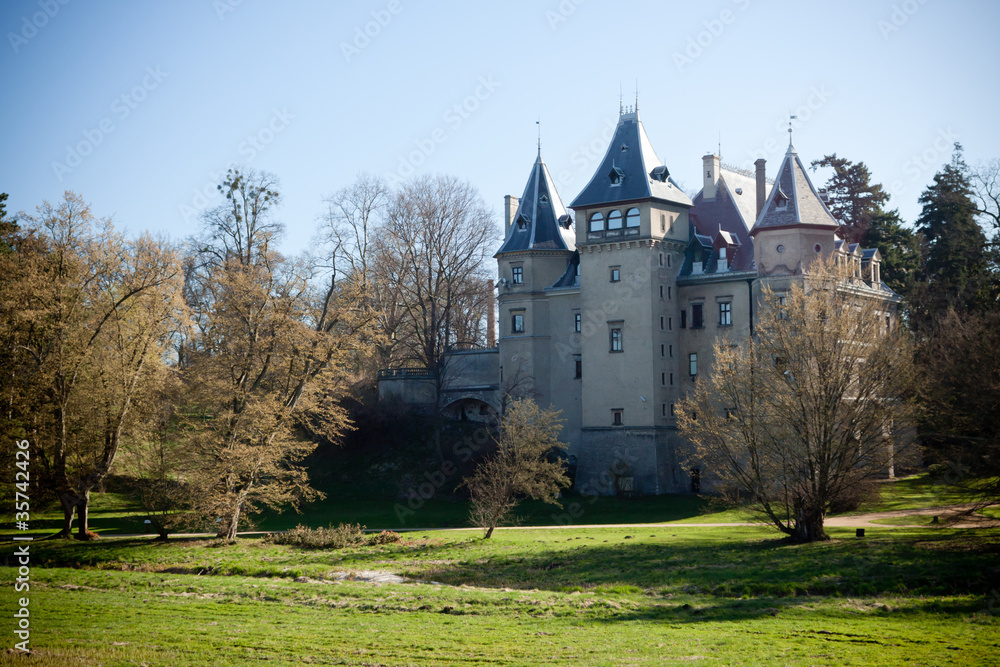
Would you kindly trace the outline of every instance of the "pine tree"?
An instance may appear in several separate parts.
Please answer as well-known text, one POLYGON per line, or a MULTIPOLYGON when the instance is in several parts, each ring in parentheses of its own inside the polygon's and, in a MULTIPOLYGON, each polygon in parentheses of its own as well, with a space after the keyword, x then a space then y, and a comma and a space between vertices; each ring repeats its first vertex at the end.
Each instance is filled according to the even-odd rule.
POLYGON ((919 238, 913 231, 904 225, 897 209, 890 211, 878 211, 871 215, 870 223, 865 241, 866 247, 876 247, 882 257, 880 273, 882 279, 891 289, 905 296, 912 292, 920 269, 921 261, 919 238))
POLYGON ((838 233, 849 243, 860 243, 864 241, 873 215, 882 211, 882 207, 888 200, 890 195, 884 191, 881 184, 871 182, 871 174, 867 166, 862 162, 855 163, 833 154, 812 162, 811 166, 814 171, 819 167, 831 167, 835 171, 826 184, 829 195, 828 207, 833 215, 844 225, 838 233))
POLYGON ((991 253, 985 233, 976 221, 976 207, 973 201, 968 168, 963 158, 961 145, 956 143, 952 159, 934 178, 934 183, 926 188, 919 200, 923 208, 917 223, 917 231, 923 235, 925 259, 921 277, 924 285, 914 296, 915 311, 920 312, 926 322, 952 308, 959 313, 984 312, 996 306, 997 288, 997 277, 991 267, 991 253))

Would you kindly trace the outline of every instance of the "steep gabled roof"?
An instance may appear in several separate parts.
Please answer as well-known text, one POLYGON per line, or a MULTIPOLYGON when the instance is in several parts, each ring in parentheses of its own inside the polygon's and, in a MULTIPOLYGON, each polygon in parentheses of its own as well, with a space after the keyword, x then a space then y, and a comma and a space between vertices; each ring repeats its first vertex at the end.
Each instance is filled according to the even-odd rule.
POLYGON ((615 132, 604 157, 590 181, 571 203, 571 208, 580 208, 617 202, 652 198, 678 204, 690 206, 692 202, 670 177, 669 172, 656 156, 637 112, 621 114, 615 132))
POLYGON ((826 228, 836 231, 840 226, 821 199, 806 173, 805 169, 794 148, 790 143, 770 194, 750 233, 754 235, 762 229, 771 228, 781 228, 799 225, 826 228))
POLYGON ((579 270, 580 256, 578 251, 572 255, 567 263, 567 268, 559 279, 551 286, 548 289, 552 290, 580 288, 579 270))
POLYGON ((539 152, 530 174, 514 218, 503 244, 496 254, 532 250, 575 250, 575 235, 572 229, 572 221, 557 192, 547 168, 539 152))
POLYGON ((697 233, 715 239, 721 231, 732 237, 738 247, 731 255, 731 270, 738 271, 752 270, 754 263, 754 247, 743 209, 736 197, 755 197, 755 191, 747 194, 745 186, 741 195, 736 195, 733 188, 729 185, 730 172, 722 167, 715 199, 705 200, 703 190, 696 195, 689 216, 697 233))

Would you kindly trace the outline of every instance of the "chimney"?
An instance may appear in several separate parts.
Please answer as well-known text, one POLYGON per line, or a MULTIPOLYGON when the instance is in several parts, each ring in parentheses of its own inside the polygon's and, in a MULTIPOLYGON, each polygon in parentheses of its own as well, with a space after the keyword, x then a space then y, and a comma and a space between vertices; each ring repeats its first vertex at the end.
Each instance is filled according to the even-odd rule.
POLYGON ((756 209, 757 217, 759 218, 766 201, 767 195, 765 169, 766 159, 760 158, 755 161, 756 173, 756 209))
POLYGON ((497 346, 496 333, 496 298, 494 285, 492 280, 487 280, 485 284, 487 292, 487 347, 491 348, 497 346))
POLYGON ((708 154, 703 157, 703 177, 704 181, 703 190, 703 200, 714 200, 716 196, 717 186, 719 175, 720 162, 721 158, 713 154, 708 154))
POLYGON ((519 198, 511 195, 505 195, 504 200, 505 221, 504 232, 505 238, 509 230, 511 225, 517 212, 519 202, 519 198))

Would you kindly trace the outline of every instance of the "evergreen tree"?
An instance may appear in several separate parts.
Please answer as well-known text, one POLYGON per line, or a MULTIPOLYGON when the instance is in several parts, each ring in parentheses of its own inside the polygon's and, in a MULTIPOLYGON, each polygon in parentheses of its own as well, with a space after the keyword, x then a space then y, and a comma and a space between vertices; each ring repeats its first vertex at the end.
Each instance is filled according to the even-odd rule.
POLYGON ((882 257, 880 274, 882 279, 891 289, 904 296, 912 292, 921 264, 920 244, 918 236, 902 222, 897 209, 889 211, 878 211, 871 215, 870 223, 865 241, 866 247, 876 247, 882 257))
POLYGON ((934 183, 926 188, 919 200, 923 208, 917 223, 917 231, 923 235, 925 259, 921 277, 924 284, 913 296, 914 310, 920 312, 926 322, 952 308, 960 314, 970 312, 984 312, 996 307, 997 277, 993 270, 991 253, 985 233, 976 221, 976 206, 973 200, 968 168, 963 158, 961 145, 956 143, 952 159, 934 178, 934 183))
POLYGON ((884 191, 881 184, 871 182, 871 174, 867 166, 862 162, 854 163, 833 153, 811 163, 814 172, 818 167, 830 167, 834 169, 834 173, 826 184, 829 195, 828 206, 833 214, 844 226, 838 232, 848 243, 860 243, 864 241, 873 215, 882 211, 882 207, 888 200, 890 195, 884 191))

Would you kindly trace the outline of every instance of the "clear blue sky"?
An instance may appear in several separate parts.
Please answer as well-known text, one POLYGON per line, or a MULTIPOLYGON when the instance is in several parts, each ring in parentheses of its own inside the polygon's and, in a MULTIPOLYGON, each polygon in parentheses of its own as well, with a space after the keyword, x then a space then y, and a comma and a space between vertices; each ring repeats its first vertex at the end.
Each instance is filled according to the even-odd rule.
POLYGON ((473 182, 500 218, 503 194, 519 195, 535 155, 536 119, 541 118, 543 154, 567 204, 586 183, 606 147, 607 129, 617 118, 620 86, 629 105, 638 79, 640 113, 658 156, 689 191, 699 189, 701 156, 721 143, 724 161, 749 167, 755 157, 767 157, 772 175, 788 142, 785 124, 789 109, 800 116, 794 142, 805 162, 831 153, 866 162, 910 223, 917 217, 919 193, 949 156, 954 139, 963 142, 969 163, 1000 156, 999 3, 932 0, 645 2, 550 1, 546 2, 282 2, 215 0, 145 2, 9 0, 0 5, 0 70, 5 92, 0 190, 10 193, 9 210, 27 210, 72 188, 129 230, 163 230, 178 239, 194 231, 218 176, 232 162, 270 171, 280 178, 285 201, 279 215, 288 228, 286 251, 306 248, 325 196, 349 184, 360 170, 390 176, 429 172, 452 173, 473 182))

